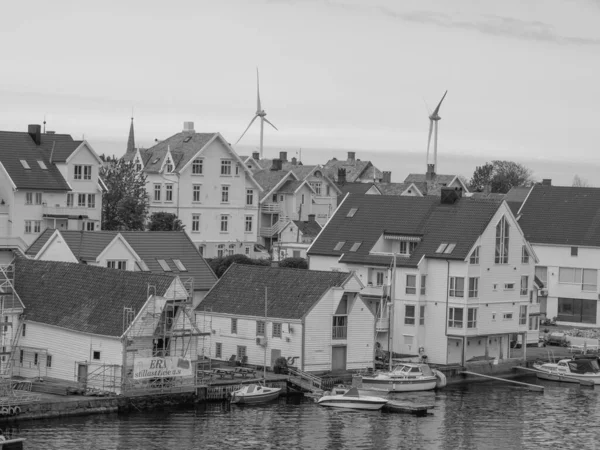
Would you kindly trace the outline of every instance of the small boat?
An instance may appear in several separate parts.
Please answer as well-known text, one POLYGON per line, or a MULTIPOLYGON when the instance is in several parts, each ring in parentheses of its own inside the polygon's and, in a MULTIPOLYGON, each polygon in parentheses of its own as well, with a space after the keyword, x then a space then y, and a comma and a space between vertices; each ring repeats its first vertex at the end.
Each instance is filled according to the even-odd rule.
POLYGON ((334 388, 331 393, 325 393, 318 401, 319 405, 324 406, 351 409, 370 410, 380 410, 384 405, 388 403, 388 400, 383 398, 377 397, 360 395, 358 389, 354 386, 350 390, 334 388))
POLYGON ((381 390, 389 392, 410 392, 431 390, 445 387, 446 383, 446 378, 444 374, 437 370, 430 368, 428 364, 422 363, 401 363, 395 367, 392 371, 385 371, 377 372, 373 375, 366 376, 362 376, 362 388, 372 390, 381 390))
POLYGON ((597 360, 593 359, 564 359, 556 363, 533 364, 533 368, 537 371, 537 377, 540 379, 565 382, 578 383, 583 380, 593 381, 594 384, 600 384, 600 366, 597 360))
POLYGON ((232 392, 231 397, 231 403, 240 404, 252 404, 268 402, 277 398, 281 392, 281 388, 273 388, 255 384, 249 384, 236 391, 232 392))
POLYGON ((8 439, 4 441, 0 441, 0 448, 4 450, 4 449, 9 450, 20 450, 24 449, 24 442, 27 440, 23 438, 11 438, 13 439, 8 439))

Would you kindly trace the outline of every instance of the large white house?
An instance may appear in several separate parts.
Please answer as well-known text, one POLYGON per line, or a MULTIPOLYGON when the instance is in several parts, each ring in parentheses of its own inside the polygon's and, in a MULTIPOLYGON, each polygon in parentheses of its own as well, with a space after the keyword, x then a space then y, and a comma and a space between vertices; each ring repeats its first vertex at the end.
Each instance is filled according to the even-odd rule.
POLYGON ((196 309, 197 322, 204 332, 210 332, 210 338, 204 338, 204 355, 219 360, 228 360, 233 356, 250 364, 272 366, 278 357, 284 357, 301 370, 309 372, 340 371, 366 368, 372 364, 374 351, 374 313, 357 293, 364 287, 356 276, 350 273, 242 265, 233 264, 196 309))
POLYGON ((82 229, 93 231, 100 230, 103 184, 99 177, 99 171, 102 166, 102 161, 86 140, 76 141, 69 135, 42 132, 40 125, 29 125, 28 132, 14 132, 0 131, 0 249, 0 263, 10 263, 14 252, 21 253, 47 228, 66 230, 78 230, 82 229))
POLYGON ((166 212, 175 214, 185 226, 185 230, 204 256, 209 257, 224 256, 241 253, 254 257, 254 245, 257 241, 259 197, 263 189, 255 180, 252 173, 225 139, 218 133, 196 133, 192 122, 185 122, 183 131, 159 142, 149 149, 129 149, 123 158, 132 163, 148 177, 146 187, 150 202, 149 212, 166 212))
POLYGON ((310 270, 331 270, 354 271, 365 286, 360 295, 378 309, 377 340, 383 350, 389 350, 391 342, 394 354, 427 356, 431 362, 442 364, 463 364, 469 360, 509 358, 511 341, 517 341, 514 335, 520 335, 520 342, 537 340, 536 322, 531 319, 540 312, 534 282, 535 254, 525 239, 519 225, 504 201, 461 198, 461 191, 444 187, 440 198, 431 196, 420 197, 361 195, 349 194, 308 250, 310 270), (392 297, 393 315, 390 321, 387 299, 392 297), (395 254, 396 270, 392 270, 395 254))
POLYGON ((550 186, 551 181, 547 179, 546 184, 536 185, 532 187, 524 202, 518 209, 517 217, 520 225, 539 258, 539 264, 536 268, 536 275, 545 284, 540 291, 542 311, 550 318, 555 317, 562 324, 576 326, 600 326, 598 275, 600 268, 600 189, 587 187, 550 186))

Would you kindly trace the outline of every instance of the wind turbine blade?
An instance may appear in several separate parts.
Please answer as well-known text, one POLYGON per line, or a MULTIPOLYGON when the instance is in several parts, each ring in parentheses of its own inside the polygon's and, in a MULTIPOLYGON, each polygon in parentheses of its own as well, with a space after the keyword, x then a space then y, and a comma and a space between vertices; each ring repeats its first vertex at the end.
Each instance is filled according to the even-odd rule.
POLYGON ((248 126, 237 141, 236 142, 236 146, 243 137, 251 126, 258 116, 259 115, 255 115, 251 121, 250 122, 248 126))
POLYGON ((257 113, 261 111, 262 110, 261 105, 260 97, 259 82, 259 73, 258 68, 256 69, 257 75, 257 113))
POLYGON ((426 108, 428 115, 431 115, 431 111, 423 95, 422 98, 422 99, 426 108))
POLYGON ((264 117, 262 119, 267 123, 273 127, 274 129, 278 131, 278 129, 268 120, 264 117))
POLYGON ((428 139, 427 150, 427 164, 429 164, 429 156, 431 140, 433 129, 433 127, 434 121, 430 119, 430 123, 428 139))
POLYGON ((432 114, 433 115, 435 116, 436 115, 439 113, 439 110, 444 99, 448 91, 446 90, 442 98, 432 114))

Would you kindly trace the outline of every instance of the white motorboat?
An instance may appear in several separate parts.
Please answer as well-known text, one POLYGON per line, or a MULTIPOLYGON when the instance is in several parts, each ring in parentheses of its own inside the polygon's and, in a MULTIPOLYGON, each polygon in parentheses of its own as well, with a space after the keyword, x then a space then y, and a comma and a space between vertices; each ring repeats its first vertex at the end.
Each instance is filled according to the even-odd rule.
POLYGON ((255 384, 244 385, 241 389, 232 392, 231 397, 231 403, 240 404, 252 404, 268 402, 277 398, 281 392, 281 388, 273 388, 255 384))
POLYGON ((425 391, 445 387, 446 383, 446 379, 445 375, 436 369, 431 369, 426 363, 400 363, 392 371, 378 372, 372 375, 362 376, 362 388, 370 390, 379 390, 389 392, 406 392, 425 391))
POLYGON ((380 410, 384 405, 388 403, 387 399, 379 397, 367 396, 361 395, 356 387, 354 387, 348 390, 344 389, 335 389, 328 395, 327 393, 318 400, 319 405, 324 406, 351 409, 370 410, 380 410))
POLYGON ((600 367, 597 360, 591 359, 564 359, 556 363, 533 364, 533 368, 537 371, 537 377, 541 379, 565 382, 578 383, 582 380, 592 381, 595 385, 600 383, 600 367))

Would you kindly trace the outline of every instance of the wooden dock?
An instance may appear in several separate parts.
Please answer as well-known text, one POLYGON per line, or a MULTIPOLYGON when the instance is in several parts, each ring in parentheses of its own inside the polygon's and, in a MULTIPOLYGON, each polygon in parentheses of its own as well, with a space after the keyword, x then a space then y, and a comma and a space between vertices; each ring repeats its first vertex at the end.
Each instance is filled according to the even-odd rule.
MULTIPOLYGON (((589 386, 593 388, 595 384, 593 380, 583 380, 572 377, 566 375, 558 374, 551 374, 556 376, 556 380, 550 380, 548 381, 567 382, 575 384, 579 384, 583 386, 589 386)), ((514 368, 516 369, 534 373, 538 374, 538 370, 519 366, 514 368)))
POLYGON ((420 404, 413 402, 406 401, 390 400, 383 408, 383 412, 396 413, 404 413, 413 414, 419 417, 422 417, 427 415, 430 409, 434 409, 434 405, 426 404, 420 404))
POLYGON ((520 386, 532 391, 540 392, 544 392, 544 387, 542 386, 515 381, 483 374, 467 371, 462 371, 461 374, 462 374, 485 378, 508 383, 520 386))

